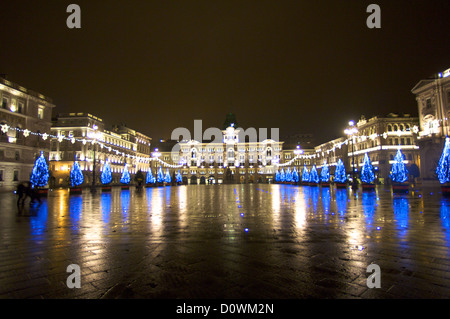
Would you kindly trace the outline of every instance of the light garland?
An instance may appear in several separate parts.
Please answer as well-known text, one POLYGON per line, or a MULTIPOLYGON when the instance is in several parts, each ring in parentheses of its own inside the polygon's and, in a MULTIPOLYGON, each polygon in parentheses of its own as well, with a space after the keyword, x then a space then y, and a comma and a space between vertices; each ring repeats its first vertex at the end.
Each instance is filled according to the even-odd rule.
MULTIPOLYGON (((114 152, 119 155, 140 161, 141 162, 149 163, 153 161, 156 161, 168 168, 182 168, 187 163, 183 163, 179 165, 168 164, 157 157, 140 157, 115 150, 110 146, 95 139, 89 141, 85 138, 81 139, 73 137, 68 137, 61 135, 54 135, 46 133, 41 133, 31 132, 29 129, 13 128, 7 124, 2 124, 0 127, 1 131, 6 134, 10 130, 14 130, 22 133, 24 137, 28 137, 31 135, 40 136, 45 141, 50 138, 53 139, 57 139, 60 143, 65 140, 69 141, 73 144, 78 141, 84 145, 91 142, 91 145, 99 144, 102 149, 105 148, 110 152, 114 152)), ((418 134, 419 130, 417 126, 413 126, 412 131, 402 131, 398 130, 394 132, 385 132, 381 134, 372 134, 368 136, 358 135, 353 136, 340 143, 335 143, 331 149, 326 150, 326 153, 335 152, 338 147, 340 149, 345 144, 346 146, 351 139, 356 139, 358 143, 366 141, 367 139, 374 140, 380 137, 386 139, 390 136, 396 136, 400 137, 406 135, 411 135, 408 133, 418 134)), ((296 160, 318 158, 321 152, 322 156, 326 155, 318 149, 315 154, 305 154, 298 155, 289 161, 282 164, 278 163, 274 163, 274 166, 282 167, 289 166, 296 160)))
POLYGON ((32 132, 28 129, 14 128, 6 124, 0 125, 2 133, 7 134, 11 130, 16 131, 22 133, 24 137, 29 137, 31 133, 31 135, 39 136, 45 141, 50 138, 51 139, 53 138, 58 140, 60 143, 65 140, 69 141, 73 144, 78 141, 84 145, 91 142, 91 145, 99 144, 102 149, 105 148, 110 152, 114 152, 118 155, 121 155, 122 157, 126 157, 137 160, 141 162, 148 162, 157 161, 166 167, 171 168, 180 168, 184 166, 183 164, 179 165, 174 165, 167 163, 163 161, 158 158, 144 157, 140 157, 124 153, 117 150, 112 149, 112 147, 94 139, 90 141, 84 138, 82 139, 78 139, 74 137, 66 137, 62 135, 54 135, 46 133, 40 133, 32 132))

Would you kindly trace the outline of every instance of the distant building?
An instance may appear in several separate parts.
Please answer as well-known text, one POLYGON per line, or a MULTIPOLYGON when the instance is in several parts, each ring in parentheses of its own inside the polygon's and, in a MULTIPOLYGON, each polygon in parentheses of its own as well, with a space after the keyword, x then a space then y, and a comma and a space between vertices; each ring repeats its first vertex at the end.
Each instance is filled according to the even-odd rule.
POLYGON ((147 170, 149 162, 144 159, 150 157, 151 138, 143 134, 129 128, 124 125, 118 125, 107 131, 103 119, 88 113, 64 113, 58 115, 54 120, 51 130, 54 137, 51 141, 50 162, 50 168, 52 172, 51 187, 70 187, 70 171, 75 159, 79 162, 81 170, 84 171, 84 185, 100 185, 101 170, 106 160, 110 163, 113 179, 112 184, 118 184, 126 163, 129 173, 134 174, 139 170, 147 170), (59 139, 61 135, 70 139, 59 139))
MULTIPOLYGON (((267 139, 260 141, 249 141, 245 136, 243 142, 240 138, 241 131, 235 125, 235 116, 229 113, 223 125, 229 125, 226 129, 222 130, 222 140, 220 143, 208 141, 198 141, 194 140, 184 141, 169 141, 161 143, 158 149, 159 153, 158 155, 161 160, 172 165, 183 165, 179 169, 185 182, 191 184, 201 184, 244 183, 271 182, 275 173, 276 165, 281 159, 283 142, 267 139), (178 151, 172 151, 175 144, 179 145, 178 151)), ((159 169, 160 163, 155 161, 152 165, 155 170, 159 169)))
POLYGON ((408 167, 415 165, 419 166, 419 148, 417 145, 417 135, 413 129, 418 127, 418 118, 407 114, 401 114, 391 113, 384 117, 373 117, 367 120, 362 117, 356 125, 358 132, 354 138, 354 147, 352 152, 351 143, 348 147, 348 167, 351 167, 354 154, 356 169, 360 172, 363 165, 364 155, 367 153, 376 171, 376 175, 382 183, 388 179, 396 153, 400 148, 405 158, 404 164, 408 167))
POLYGON ((404 162, 407 167, 414 165, 419 166, 420 161, 419 154, 419 148, 417 145, 417 135, 414 131, 418 129, 418 118, 410 116, 409 114, 399 114, 391 113, 384 117, 373 117, 367 120, 363 117, 354 125, 355 133, 351 136, 342 137, 319 145, 314 148, 313 162, 319 170, 326 163, 328 164, 332 175, 339 159, 341 159, 346 167, 347 175, 351 178, 353 169, 355 170, 355 176, 358 178, 362 167, 365 154, 367 153, 374 167, 376 176, 381 183, 387 182, 397 149, 401 150, 405 158, 404 162))
POLYGON ((15 189, 20 181, 29 181, 36 158, 43 152, 45 157, 48 158, 49 146, 49 140, 45 138, 46 134, 50 134, 52 110, 55 106, 52 99, 37 92, 30 90, 10 81, 3 77, 0 77, 0 99, 1 103, 0 112, 0 123, 2 130, 0 130, 0 191, 9 191, 15 189), (27 130, 36 134, 23 133, 27 130))
POLYGON ((419 117, 420 128, 418 140, 418 144, 420 148, 420 166, 421 176, 423 180, 431 180, 436 181, 435 172, 439 159, 443 149, 445 137, 449 136, 450 100, 450 69, 449 69, 431 78, 420 80, 412 90, 412 93, 416 95, 419 117))

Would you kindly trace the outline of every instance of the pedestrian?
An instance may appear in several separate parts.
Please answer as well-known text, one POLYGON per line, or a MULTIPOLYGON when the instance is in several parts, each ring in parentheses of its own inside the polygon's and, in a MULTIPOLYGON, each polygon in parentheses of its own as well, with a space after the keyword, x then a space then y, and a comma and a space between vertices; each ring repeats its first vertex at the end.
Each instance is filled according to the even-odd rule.
POLYGON ((17 202, 17 206, 19 207, 21 203, 23 207, 24 203, 24 202, 27 196, 27 186, 25 185, 26 181, 25 183, 20 183, 17 187, 16 191, 16 195, 18 196, 17 202))
POLYGON ((31 200, 30 201, 30 205, 32 205, 35 201, 36 199, 41 205, 41 201, 40 196, 36 188, 30 187, 26 190, 28 191, 28 196, 29 196, 31 200))

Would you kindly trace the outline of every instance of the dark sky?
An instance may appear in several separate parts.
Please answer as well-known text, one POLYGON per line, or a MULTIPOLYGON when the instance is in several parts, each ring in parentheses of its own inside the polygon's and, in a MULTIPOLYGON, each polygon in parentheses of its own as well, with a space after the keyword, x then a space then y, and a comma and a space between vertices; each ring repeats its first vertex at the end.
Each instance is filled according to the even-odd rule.
POLYGON ((418 81, 450 67, 450 1, 356 0, 329 0, 287 1, 281 0, 197 1, 140 0, 120 1, 113 0, 27 1, 2 1, 0 24, 0 73, 8 74, 8 79, 52 97, 59 112, 89 112, 102 118, 110 125, 121 122, 154 138, 168 137, 177 126, 192 129, 194 119, 203 119, 203 127, 221 127, 227 113, 234 112, 240 125, 244 127, 280 128, 281 135, 295 133, 314 133, 319 143, 340 136, 349 120, 396 112, 418 114, 415 99, 410 91, 418 81), (382 29, 368 29, 366 8, 371 3, 377 3, 382 9, 382 29), (71 2, 81 6, 82 29, 68 29, 66 8, 71 2))

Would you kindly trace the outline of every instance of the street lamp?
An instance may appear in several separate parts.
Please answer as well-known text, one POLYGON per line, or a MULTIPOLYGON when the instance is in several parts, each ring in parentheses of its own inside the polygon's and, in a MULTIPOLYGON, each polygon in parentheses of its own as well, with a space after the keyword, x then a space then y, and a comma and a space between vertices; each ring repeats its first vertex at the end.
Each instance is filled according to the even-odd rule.
POLYGON ((101 140, 101 133, 97 131, 98 127, 99 126, 95 125, 93 126, 94 132, 92 135, 93 139, 92 141, 93 153, 93 167, 92 169, 93 173, 93 177, 91 189, 91 193, 96 193, 96 187, 95 189, 96 183, 96 145, 97 139, 100 140, 101 140))
MULTIPOLYGON (((158 150, 158 148, 155 148, 154 152, 151 153, 152 157, 157 160, 161 155, 161 154, 158 150)), ((156 175, 157 173, 158 175, 158 171, 155 164, 156 175)))
MULTIPOLYGON (((296 158, 299 158, 300 155, 304 153, 304 152, 305 151, 301 150, 301 146, 299 145, 298 144, 295 150, 294 151, 295 156, 296 154, 296 158)), ((298 165, 298 172, 300 172, 300 168, 298 165)), ((295 164, 294 162, 294 166, 295 168, 295 164)))
POLYGON ((352 158, 352 189, 357 189, 357 185, 355 173, 355 167, 354 148, 354 140, 353 142, 354 136, 357 132, 358 134, 358 130, 355 126, 354 120, 349 122, 349 127, 346 129, 345 129, 344 133, 349 136, 351 140, 352 158))

